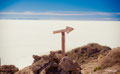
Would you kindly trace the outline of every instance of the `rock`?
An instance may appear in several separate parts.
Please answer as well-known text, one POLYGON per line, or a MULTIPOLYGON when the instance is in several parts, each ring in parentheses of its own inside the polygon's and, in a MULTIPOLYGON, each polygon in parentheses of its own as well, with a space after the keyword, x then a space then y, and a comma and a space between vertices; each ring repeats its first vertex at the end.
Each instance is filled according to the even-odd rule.
POLYGON ((19 70, 18 68, 13 65, 3 65, 1 66, 0 67, 0 74, 13 74, 19 70))
POLYGON ((112 49, 106 46, 104 46, 94 43, 90 43, 90 44, 80 47, 76 48, 71 51, 67 52, 67 56, 71 58, 73 60, 75 60, 80 64, 88 63, 90 61, 98 58, 99 55, 103 55, 103 56, 107 55, 107 53, 112 49))
MULTIPOLYGON (((97 65, 95 67, 94 64, 92 64, 95 62, 89 61, 92 62, 91 65, 94 66, 93 70, 92 68, 90 69, 94 71, 87 71, 88 72, 92 72, 92 74, 119 74, 120 72, 120 47, 117 48, 113 48, 113 49, 109 51, 109 53, 105 56, 103 57, 102 55, 102 59, 100 54, 100 58, 97 59, 100 61, 96 61, 97 65)), ((88 70, 88 66, 90 66, 90 64, 88 64, 86 66, 87 68, 86 69, 88 70)))
MULTIPOLYGON (((43 70, 44 66, 48 65, 49 61, 49 56, 45 55, 40 57, 42 58, 39 60, 38 60, 32 64, 30 68, 33 72, 34 74, 38 74, 43 70)), ((36 59, 35 58, 35 60, 36 60, 36 59)))
POLYGON ((33 55, 34 61, 34 63, 40 60, 41 58, 41 57, 37 55, 33 55))
MULTIPOLYGON (((81 74, 81 70, 80 65, 76 62, 72 60, 67 57, 63 57, 61 60, 57 59, 55 60, 51 60, 51 62, 47 68, 45 69, 46 73, 47 74, 72 74, 70 73, 75 74, 81 74), (57 60, 57 61, 56 62, 56 60, 57 60)), ((55 54, 55 56, 56 56, 56 55, 55 54)), ((54 57, 54 59, 55 59, 55 58, 54 57)))
POLYGON ((74 74, 80 74, 81 73, 81 69, 79 64, 74 60, 72 60, 68 57, 63 57, 61 60, 61 62, 59 64, 62 70, 67 71, 65 72, 70 72, 74 74))
POLYGON ((72 74, 70 73, 77 74, 81 74, 81 69, 79 64, 73 60, 70 59, 65 57, 63 59, 60 51, 58 52, 59 51, 54 52, 56 51, 51 51, 49 55, 40 56, 35 55, 33 56, 34 60, 34 62, 31 66, 30 68, 33 72, 35 74, 72 74), (39 56, 41 58, 38 60, 39 56))
POLYGON ((99 61, 99 64, 102 69, 109 68, 114 66, 115 70, 120 70, 120 47, 116 48, 115 48, 111 50, 108 54, 99 61), (115 69, 115 67, 116 67, 116 68, 115 69))
POLYGON ((15 74, 34 74, 32 70, 31 71, 30 66, 29 66, 27 67, 26 67, 23 69, 16 72, 15 74))

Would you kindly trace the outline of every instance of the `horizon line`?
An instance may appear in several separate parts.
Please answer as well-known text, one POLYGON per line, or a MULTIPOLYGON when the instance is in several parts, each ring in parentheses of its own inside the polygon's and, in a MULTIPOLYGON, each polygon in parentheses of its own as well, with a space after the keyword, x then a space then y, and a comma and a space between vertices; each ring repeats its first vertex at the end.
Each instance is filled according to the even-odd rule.
POLYGON ((60 11, 46 12, 36 12, 27 11, 23 12, 0 12, 0 14, 6 15, 4 14, 9 15, 49 15, 62 16, 84 16, 87 15, 85 16, 90 15, 120 15, 120 12, 118 13, 104 12, 87 12, 73 11, 60 11), (66 14, 66 12, 67 12, 67 13, 66 14))

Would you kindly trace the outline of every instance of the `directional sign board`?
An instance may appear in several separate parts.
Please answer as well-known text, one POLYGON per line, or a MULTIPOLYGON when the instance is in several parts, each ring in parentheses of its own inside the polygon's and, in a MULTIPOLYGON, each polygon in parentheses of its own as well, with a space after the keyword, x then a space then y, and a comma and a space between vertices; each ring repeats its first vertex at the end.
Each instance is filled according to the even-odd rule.
POLYGON ((61 43, 62 47, 62 55, 64 58, 65 54, 65 32, 68 33, 69 33, 73 30, 75 30, 71 27, 68 27, 67 25, 66 29, 56 30, 58 31, 53 31, 53 34, 61 33, 62 35, 62 45, 61 43))
POLYGON ((73 27, 68 27, 67 25, 66 29, 58 30, 57 31, 53 31, 53 34, 65 32, 69 33, 70 32, 75 29, 71 28, 73 27))

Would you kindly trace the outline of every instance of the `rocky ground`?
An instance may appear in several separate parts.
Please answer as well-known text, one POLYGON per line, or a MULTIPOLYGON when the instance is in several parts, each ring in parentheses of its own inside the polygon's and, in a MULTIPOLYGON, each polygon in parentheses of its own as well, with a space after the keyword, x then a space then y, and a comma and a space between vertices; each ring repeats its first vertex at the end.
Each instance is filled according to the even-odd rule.
POLYGON ((67 52, 66 53, 65 57, 62 57, 61 55, 61 51, 51 51, 49 55, 37 56, 39 55, 33 55, 34 61, 30 66, 26 67, 23 69, 18 71, 18 70, 15 66, 16 70, 13 69, 15 68, 11 68, 11 71, 13 72, 9 73, 6 71, 9 69, 3 68, 1 68, 2 66, 0 68, 0 74, 3 74, 1 73, 5 74, 5 72, 7 72, 6 74, 120 74, 120 48, 115 48, 111 50, 111 48, 106 46, 103 46, 95 43, 91 43, 84 46, 73 49, 71 51, 67 52), (4 73, 3 73, 3 69, 4 69, 4 73))

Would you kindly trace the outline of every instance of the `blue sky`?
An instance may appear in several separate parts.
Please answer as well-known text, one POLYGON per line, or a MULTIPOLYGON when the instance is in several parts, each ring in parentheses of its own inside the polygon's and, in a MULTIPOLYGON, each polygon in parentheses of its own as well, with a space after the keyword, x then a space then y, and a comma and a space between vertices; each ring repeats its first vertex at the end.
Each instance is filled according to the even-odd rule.
POLYGON ((107 21, 111 20, 116 21, 120 21, 120 0, 0 0, 0 19, 23 19, 30 20, 28 19, 39 20, 39 19, 46 20, 101 20, 107 20, 107 21))

